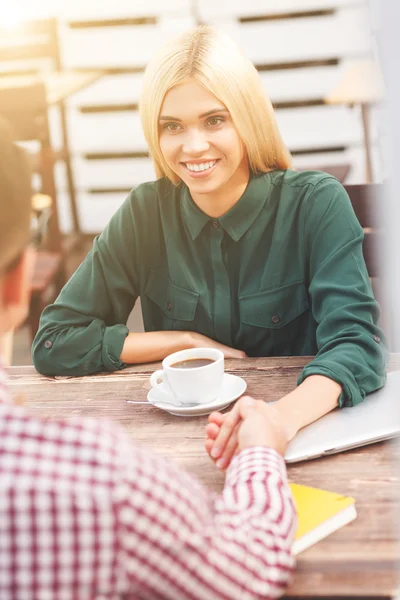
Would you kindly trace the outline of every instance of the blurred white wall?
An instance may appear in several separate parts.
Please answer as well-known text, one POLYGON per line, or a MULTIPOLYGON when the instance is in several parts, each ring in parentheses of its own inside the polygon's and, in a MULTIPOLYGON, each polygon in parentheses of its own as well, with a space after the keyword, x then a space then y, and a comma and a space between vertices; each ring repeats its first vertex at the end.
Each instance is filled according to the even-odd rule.
POLYGON ((400 88, 399 67, 400 45, 400 4, 398 0, 371 0, 374 39, 377 55, 380 61, 384 77, 386 92, 382 115, 382 141, 385 157, 387 176, 385 188, 387 194, 382 203, 382 210, 386 211, 386 224, 387 232, 383 257, 384 262, 383 267, 385 274, 390 302, 390 317, 394 347, 398 350, 400 346, 400 214, 399 186, 397 176, 399 168, 400 148, 400 88))

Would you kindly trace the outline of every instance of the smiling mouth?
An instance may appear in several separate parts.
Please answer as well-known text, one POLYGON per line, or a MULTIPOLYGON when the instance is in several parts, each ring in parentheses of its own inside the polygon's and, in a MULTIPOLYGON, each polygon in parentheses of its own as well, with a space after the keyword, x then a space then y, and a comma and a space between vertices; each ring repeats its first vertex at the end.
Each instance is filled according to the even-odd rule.
POLYGON ((193 163, 187 162, 182 163, 189 172, 194 173, 205 173, 209 171, 215 166, 218 161, 218 159, 214 159, 216 160, 205 161, 200 163, 193 163))

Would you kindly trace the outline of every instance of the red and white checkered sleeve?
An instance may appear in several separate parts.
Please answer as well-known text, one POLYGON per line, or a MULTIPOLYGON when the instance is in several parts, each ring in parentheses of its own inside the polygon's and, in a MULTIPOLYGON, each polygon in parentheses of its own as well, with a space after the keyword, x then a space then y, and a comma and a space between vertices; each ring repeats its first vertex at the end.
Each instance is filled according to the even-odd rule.
POLYGON ((136 449, 130 468, 125 470, 124 481, 119 487, 116 502, 119 525, 120 568, 134 597, 179 600, 222 600, 242 598, 253 600, 281 597, 291 578, 295 562, 291 550, 295 527, 295 509, 286 477, 286 471, 283 459, 273 450, 262 447, 254 447, 241 452, 233 461, 228 471, 224 488, 220 496, 214 495, 177 466, 143 449, 136 449))

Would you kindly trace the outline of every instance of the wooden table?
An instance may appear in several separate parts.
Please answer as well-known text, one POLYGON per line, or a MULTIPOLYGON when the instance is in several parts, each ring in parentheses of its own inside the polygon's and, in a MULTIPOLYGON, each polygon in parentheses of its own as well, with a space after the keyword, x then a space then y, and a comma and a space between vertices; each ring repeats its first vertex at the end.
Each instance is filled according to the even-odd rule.
MULTIPOLYGON (((385 442, 338 455, 290 466, 288 470, 290 481, 323 488, 355 497, 358 515, 356 520, 306 551, 299 556, 294 581, 286 596, 292 598, 342 598, 346 597, 371 598, 391 598, 396 594, 399 553, 399 532, 395 522, 399 512, 400 487, 393 442, 385 442)), ((175 460, 213 490, 220 491, 223 485, 223 475, 217 471, 203 450, 205 417, 187 418, 174 417, 150 405, 142 404, 128 404, 128 400, 145 401, 149 385, 149 374, 160 365, 153 364, 131 367, 122 372, 77 378, 52 378, 39 376, 32 367, 10 367, 12 391, 17 396, 26 395, 25 403, 30 412, 52 418, 77 416, 106 417, 117 421, 127 429, 135 440, 175 460)), ((274 400, 294 388, 301 367, 310 360, 303 357, 285 358, 264 358, 226 361, 226 370, 246 378, 249 393, 259 399, 274 400)), ((400 353, 391 357, 390 370, 400 370, 400 353)))

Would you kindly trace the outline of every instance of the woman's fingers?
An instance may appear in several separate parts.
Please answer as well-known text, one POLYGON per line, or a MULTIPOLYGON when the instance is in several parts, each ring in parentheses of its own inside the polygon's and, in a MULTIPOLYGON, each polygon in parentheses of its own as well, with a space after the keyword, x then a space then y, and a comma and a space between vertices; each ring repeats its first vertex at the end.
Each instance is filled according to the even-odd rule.
POLYGON ((246 353, 242 351, 227 347, 222 350, 224 353, 225 358, 235 358, 242 359, 247 357, 246 353))

